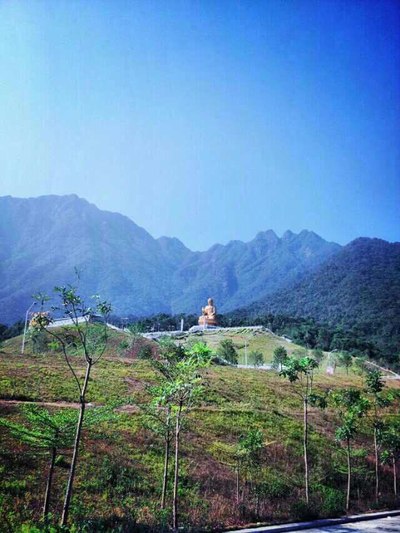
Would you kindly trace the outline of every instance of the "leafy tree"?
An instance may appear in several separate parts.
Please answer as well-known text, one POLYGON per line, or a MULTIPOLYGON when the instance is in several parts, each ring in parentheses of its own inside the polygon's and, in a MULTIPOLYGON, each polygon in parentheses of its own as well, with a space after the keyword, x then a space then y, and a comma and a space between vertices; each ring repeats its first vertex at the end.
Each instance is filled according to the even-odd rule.
POLYGON ((258 429, 251 429, 245 434, 240 436, 235 452, 236 462, 236 501, 238 505, 241 503, 245 506, 245 492, 243 488, 242 493, 242 498, 240 498, 240 476, 242 472, 244 476, 244 483, 246 484, 249 476, 254 478, 256 471, 260 467, 261 451, 264 446, 264 437, 262 432, 258 429))
POLYGON ((288 379, 293 386, 296 393, 302 399, 303 405, 303 441, 304 457, 305 479, 305 488, 306 502, 309 503, 309 479, 308 456, 308 408, 310 397, 312 394, 314 373, 318 366, 317 361, 311 357, 306 356, 298 359, 294 357, 288 357, 284 362, 280 375, 288 379))
POLYGON ((317 348, 313 350, 312 354, 313 358, 318 362, 319 365, 321 363, 324 357, 324 354, 322 349, 321 348, 317 348))
POLYGON ((366 360, 367 360, 365 356, 358 356, 360 357, 355 357, 353 360, 353 365, 352 369, 355 374, 359 375, 363 375, 367 371, 366 360))
POLYGON ((279 346, 274 349, 273 356, 272 367, 280 371, 282 370, 282 366, 286 361, 288 357, 288 353, 286 349, 282 346, 279 346))
POLYGON ((345 442, 347 459, 347 482, 346 509, 348 512, 350 505, 351 484, 352 478, 351 449, 351 444, 357 433, 359 426, 359 421, 367 412, 369 405, 367 400, 362 396, 361 391, 354 389, 344 389, 330 393, 331 404, 334 408, 339 416, 340 423, 336 431, 336 439, 340 442, 345 442))
POLYGON ((32 345, 32 351, 36 354, 43 353, 48 349, 47 336, 45 332, 46 331, 42 331, 35 328, 32 328, 29 333, 29 335, 32 345))
POLYGON ((107 317, 111 311, 111 305, 95 296, 95 307, 88 307, 77 291, 77 287, 70 285, 67 286, 55 287, 54 291, 58 297, 59 301, 58 305, 52 307, 53 311, 61 313, 71 321, 71 326, 67 328, 62 328, 64 335, 55 328, 51 328, 52 319, 43 309, 48 297, 41 294, 37 295, 37 299, 41 304, 42 311, 37 314, 33 322, 34 328, 40 331, 45 331, 55 339, 60 347, 66 363, 76 384, 80 405, 78 421, 76 426, 73 453, 65 496, 61 520, 61 526, 65 526, 68 520, 69 511, 81 437, 82 428, 87 404, 86 397, 92 368, 100 359, 105 351, 108 339, 108 329, 106 321, 107 317), (79 348, 85 364, 85 372, 83 381, 78 375, 71 363, 70 355, 71 347, 75 350, 75 346, 79 348), (102 324, 91 325, 88 320, 92 314, 99 314, 103 319, 102 324), (74 333, 72 342, 70 338, 70 332, 74 333))
POLYGON ((350 353, 346 352, 342 352, 338 353, 337 358, 338 364, 346 369, 346 374, 348 375, 350 367, 352 366, 353 362, 353 358, 350 353))
POLYGON ((381 456, 383 462, 392 462, 393 480, 393 488, 394 496, 397 497, 397 463, 400 458, 400 427, 399 423, 392 423, 387 425, 386 425, 380 435, 380 443, 383 449, 381 456))
POLYGON ((262 366, 264 363, 264 357, 262 353, 262 352, 256 350, 249 352, 249 360, 252 365, 256 368, 262 366))
POLYGON ((217 350, 217 355, 228 362, 234 365, 238 365, 238 355, 237 350, 235 345, 231 339, 223 339, 219 344, 217 350))
POLYGON ((210 365, 211 359, 211 351, 208 347, 201 343, 197 343, 186 353, 184 358, 176 363, 169 379, 162 382, 158 389, 158 396, 157 400, 159 405, 169 408, 175 423, 174 439, 175 445, 175 458, 173 492, 173 530, 178 532, 178 500, 179 468, 181 433, 184 418, 190 410, 200 399, 203 393, 204 385, 204 379, 201 374, 200 371, 210 365))

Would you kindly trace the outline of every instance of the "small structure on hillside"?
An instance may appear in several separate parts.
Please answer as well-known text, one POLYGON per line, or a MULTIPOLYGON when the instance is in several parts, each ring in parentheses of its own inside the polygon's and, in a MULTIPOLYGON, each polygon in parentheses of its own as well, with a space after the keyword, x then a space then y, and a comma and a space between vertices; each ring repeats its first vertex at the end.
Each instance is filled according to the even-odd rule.
POLYGON ((198 320, 199 325, 204 327, 211 326, 217 326, 217 311, 212 298, 208 298, 208 305, 202 308, 202 314, 198 320))

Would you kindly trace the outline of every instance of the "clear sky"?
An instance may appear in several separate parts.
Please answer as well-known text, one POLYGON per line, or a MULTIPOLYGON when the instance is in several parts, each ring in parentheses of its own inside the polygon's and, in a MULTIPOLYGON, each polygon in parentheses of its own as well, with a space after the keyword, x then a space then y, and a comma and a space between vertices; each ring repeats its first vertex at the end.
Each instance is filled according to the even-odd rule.
POLYGON ((400 241, 400 3, 396 0, 127 0, 1 0, 0 5, 0 195, 27 196, 76 193, 104 209, 121 212, 156 236, 176 236, 192 249, 204 249, 216 242, 224 243, 232 239, 250 240, 258 231, 272 228, 280 235, 287 229, 297 232, 305 228, 343 244, 358 236, 371 236, 400 241))

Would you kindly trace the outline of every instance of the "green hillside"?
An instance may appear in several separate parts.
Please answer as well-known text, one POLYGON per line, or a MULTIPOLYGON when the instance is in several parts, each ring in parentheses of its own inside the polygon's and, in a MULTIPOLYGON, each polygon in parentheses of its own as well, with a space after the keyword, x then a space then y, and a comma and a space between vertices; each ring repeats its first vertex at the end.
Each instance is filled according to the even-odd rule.
MULTIPOLYGON (((344 513, 345 456, 334 438, 336 418, 331 410, 322 411, 315 407, 310 408, 310 435, 311 501, 308 507, 303 502, 302 424, 302 403, 289 382, 271 371, 212 365, 206 372, 205 394, 199 405, 189 414, 182 438, 182 473, 180 486, 181 506, 181 523, 184 530, 215 530, 257 522, 273 523, 313 516, 331 516, 344 513), (250 476, 245 486, 246 502, 238 507, 235 500, 236 481, 234 451, 241 436, 251 429, 261 430, 264 442, 256 479, 250 476)), ((171 485, 168 491, 167 509, 160 512, 159 505, 163 459, 163 441, 145 426, 142 413, 134 402, 146 403, 148 395, 145 386, 157 383, 158 379, 149 362, 136 358, 125 334, 113 331, 107 351, 94 369, 87 400, 96 406, 119 402, 118 414, 111 421, 84 428, 71 511, 72 531, 163 531, 170 522, 171 485)), ((29 342, 24 356, 19 356, 21 339, 17 337, 4 342, 0 350, 0 414, 9 420, 22 421, 24 402, 39 402, 53 412, 62 409, 76 409, 76 387, 60 352, 52 350, 34 354, 29 342)), ((39 523, 48 457, 41 451, 15 440, 7 430, 0 431, 1 478, 0 483, 0 531, 39 531, 26 524, 39 523)), ((352 512, 373 508, 373 460, 370 419, 366 419, 356 442, 354 489, 352 496, 352 512)), ((244 330, 206 333, 199 338, 214 348, 222 339, 231 338, 242 353, 245 339, 249 350, 260 349, 268 362, 276 346, 284 346, 293 352, 297 347, 269 333, 244 330)), ((315 390, 321 392, 340 387, 362 387, 362 378, 339 368, 333 376, 321 370, 316 373, 315 390)), ((71 449, 62 449, 56 463, 55 490, 50 506, 55 517, 60 515, 71 449)), ((392 505, 390 468, 384 465, 382 472, 380 508, 392 505)), ((79 375, 84 371, 77 351, 72 360, 79 375)), ((400 382, 388 379, 385 386, 397 394, 400 382)), ((399 407, 398 400, 384 415, 392 420, 399 407)))
POLYGON ((193 334, 184 335, 179 342, 188 343, 198 340, 205 343, 211 348, 216 351, 221 342, 228 339, 232 341, 237 351, 239 358, 239 364, 245 364, 245 357, 253 351, 257 351, 263 354, 264 363, 269 364, 272 362, 274 350, 280 346, 284 347, 289 354, 293 354, 296 350, 301 350, 302 347, 294 343, 288 341, 284 338, 267 331, 263 328, 257 329, 242 327, 243 328, 228 328, 213 330, 207 330, 193 334))

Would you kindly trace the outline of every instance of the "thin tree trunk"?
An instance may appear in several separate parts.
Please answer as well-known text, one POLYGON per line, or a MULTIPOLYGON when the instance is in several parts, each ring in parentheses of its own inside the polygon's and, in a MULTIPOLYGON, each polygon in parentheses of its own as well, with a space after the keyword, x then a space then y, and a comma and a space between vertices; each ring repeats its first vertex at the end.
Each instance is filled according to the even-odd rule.
POLYGON ((173 501, 173 531, 178 533, 178 493, 179 471, 179 455, 180 433, 180 421, 182 408, 182 404, 180 402, 176 420, 175 435, 175 461, 174 478, 173 501))
POLYGON ((392 459, 393 463, 393 482, 394 494, 396 498, 397 496, 397 476, 396 459, 394 455, 392 459))
POLYGON ((378 428, 374 427, 374 441, 375 463, 375 500, 377 504, 379 500, 379 456, 378 452, 377 433, 377 429, 378 428))
POLYGON ((48 515, 50 499, 52 484, 56 455, 56 451, 57 451, 55 447, 52 447, 50 465, 47 480, 45 496, 43 508, 43 519, 46 519, 47 515, 48 515))
POLYGON ((304 405, 303 403, 304 411, 304 428, 303 437, 304 457, 305 479, 305 488, 306 502, 309 503, 309 483, 308 460, 308 399, 304 397, 304 405))
POLYGON ((239 461, 237 462, 236 475, 236 500, 238 507, 240 503, 240 488, 239 469, 239 461))
POLYGON ((165 509, 166 493, 168 478, 169 455, 170 453, 170 407, 168 407, 166 427, 165 449, 164 456, 164 464, 163 481, 162 488, 161 505, 161 509, 165 509))
POLYGON ((80 411, 76 430, 75 437, 72 460, 71 463, 65 497, 60 525, 63 526, 67 525, 70 504, 77 460, 82 428, 86 404, 85 396, 92 365, 91 363, 87 363, 85 378, 80 397, 80 411))
POLYGON ((347 461, 348 473, 347 486, 346 507, 346 511, 348 511, 350 506, 350 501, 351 481, 351 453, 350 442, 351 441, 347 440, 347 461))
POLYGON ((260 499, 259 493, 257 491, 256 498, 256 516, 258 519, 259 515, 260 499))

